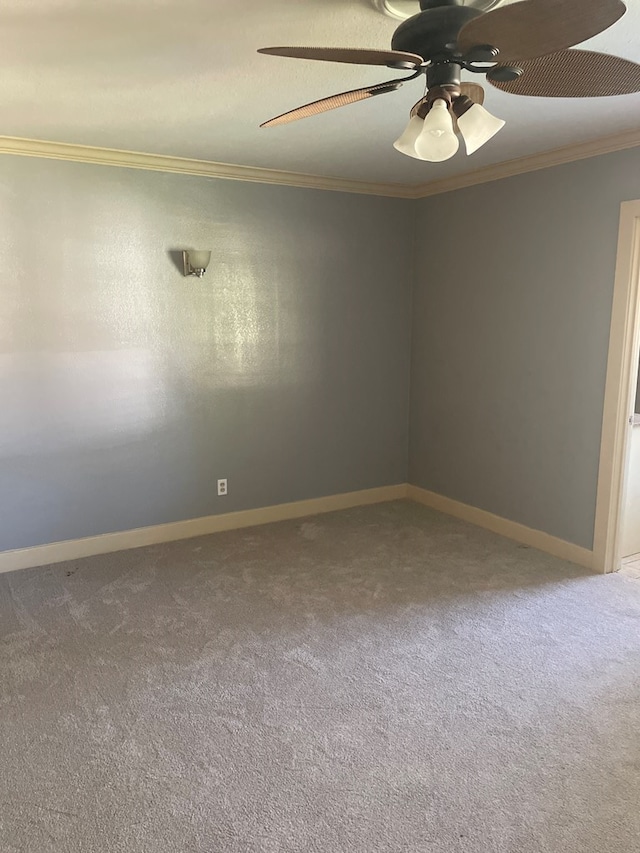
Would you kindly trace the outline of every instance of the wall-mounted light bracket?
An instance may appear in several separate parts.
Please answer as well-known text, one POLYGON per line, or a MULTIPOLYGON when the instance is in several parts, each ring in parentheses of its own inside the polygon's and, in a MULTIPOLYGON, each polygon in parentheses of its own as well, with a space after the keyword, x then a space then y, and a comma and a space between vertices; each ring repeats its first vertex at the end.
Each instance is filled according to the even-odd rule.
POLYGON ((203 277, 211 259, 211 251, 195 250, 183 250, 183 264, 184 276, 192 276, 203 277))

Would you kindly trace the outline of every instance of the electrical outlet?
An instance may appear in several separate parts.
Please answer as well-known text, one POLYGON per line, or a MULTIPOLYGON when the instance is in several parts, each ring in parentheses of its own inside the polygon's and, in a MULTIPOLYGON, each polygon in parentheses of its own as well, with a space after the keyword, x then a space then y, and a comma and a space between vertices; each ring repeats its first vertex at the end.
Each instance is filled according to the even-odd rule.
POLYGON ((217 492, 218 496, 226 496, 228 492, 227 481, 226 477, 223 479, 218 479, 217 484, 217 492))

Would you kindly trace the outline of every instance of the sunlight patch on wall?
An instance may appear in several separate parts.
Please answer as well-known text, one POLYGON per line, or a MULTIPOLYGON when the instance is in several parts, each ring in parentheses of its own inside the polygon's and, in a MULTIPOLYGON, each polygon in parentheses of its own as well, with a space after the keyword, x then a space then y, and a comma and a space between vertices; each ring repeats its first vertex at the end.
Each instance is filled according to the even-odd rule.
POLYGON ((217 253, 214 245, 209 271, 202 280, 179 290, 180 305, 175 306, 183 320, 169 332, 175 344, 174 356, 180 360, 184 378, 210 388, 242 388, 290 385, 308 381, 318 372, 318 361, 309 329, 312 324, 313 309, 310 292, 301 285, 304 280, 290 257, 280 259, 271 246, 256 246, 255 239, 236 228, 221 233, 215 230, 215 243, 223 249, 217 253))

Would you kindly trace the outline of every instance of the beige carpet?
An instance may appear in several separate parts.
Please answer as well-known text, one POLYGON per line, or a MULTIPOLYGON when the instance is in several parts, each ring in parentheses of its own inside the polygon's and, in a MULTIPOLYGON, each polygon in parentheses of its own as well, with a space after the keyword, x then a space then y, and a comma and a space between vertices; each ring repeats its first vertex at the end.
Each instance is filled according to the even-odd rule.
POLYGON ((602 577, 407 502, 399 502, 0 576, 0 851, 11 853, 425 853, 634 853, 640 850, 640 582, 618 576, 602 577))

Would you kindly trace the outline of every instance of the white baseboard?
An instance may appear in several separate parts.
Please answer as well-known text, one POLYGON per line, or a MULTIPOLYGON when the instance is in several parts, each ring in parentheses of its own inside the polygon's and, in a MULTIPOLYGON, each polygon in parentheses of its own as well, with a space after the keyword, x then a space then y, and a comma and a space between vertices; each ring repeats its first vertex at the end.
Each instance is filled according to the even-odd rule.
POLYGON ((400 484, 236 512, 204 517, 15 550, 0 552, 0 573, 35 567, 231 530, 304 517, 354 507, 402 499, 408 499, 555 556, 589 568, 593 568, 593 552, 545 533, 413 485, 400 484))
POLYGON ((593 552, 585 548, 494 514, 410 484, 407 488, 407 498, 433 509, 458 518, 539 550, 588 568, 593 568, 593 552))
POLYGON ((394 485, 248 510, 210 516, 54 543, 21 549, 0 552, 0 573, 46 565, 124 550, 200 536, 208 534, 308 516, 354 507, 401 499, 407 497, 407 484, 394 485))

